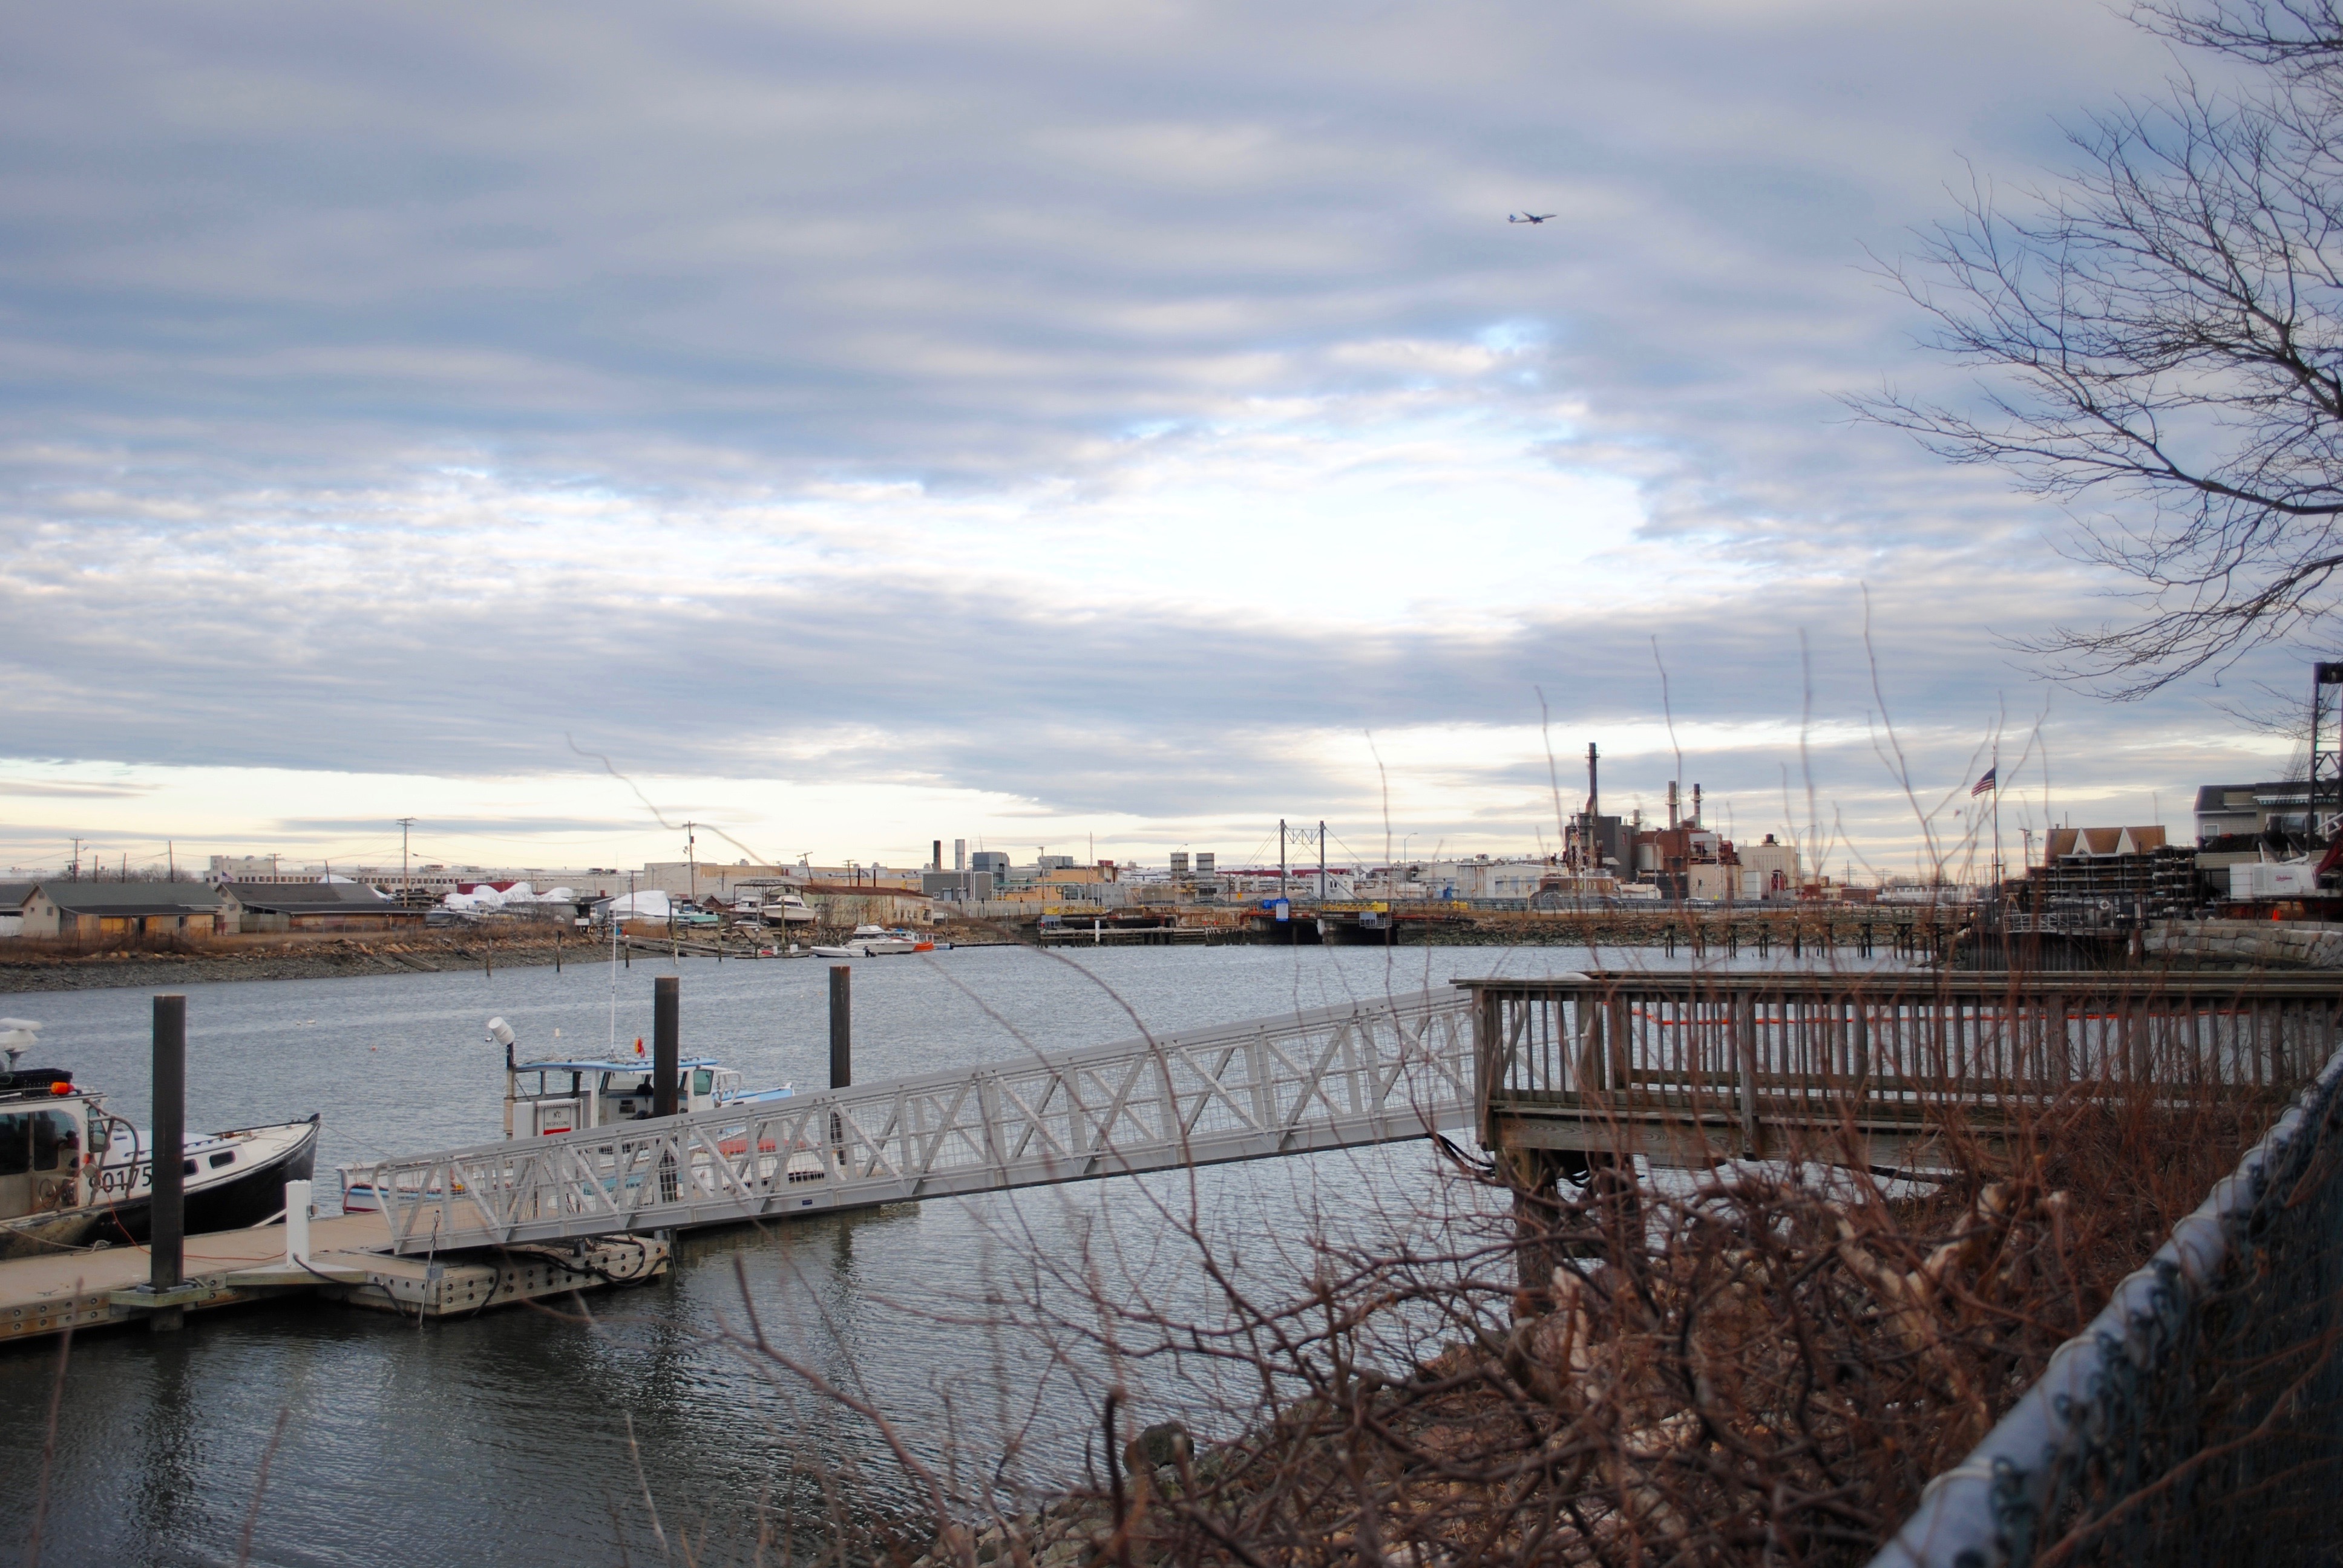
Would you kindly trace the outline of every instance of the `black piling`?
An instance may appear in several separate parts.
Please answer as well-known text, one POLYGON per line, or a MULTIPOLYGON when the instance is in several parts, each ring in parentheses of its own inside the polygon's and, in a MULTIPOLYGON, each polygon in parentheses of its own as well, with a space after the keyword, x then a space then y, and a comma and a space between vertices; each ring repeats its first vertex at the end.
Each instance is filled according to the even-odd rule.
POLYGON ((652 1115, 659 1117, 674 1115, 678 1111, 679 1079, 679 978, 673 975, 655 977, 654 1010, 653 1093, 652 1115))
POLYGON ((847 1088, 851 1082, 851 965, 833 965, 830 970, 830 1086, 833 1091, 847 1088))
MULTIPOLYGON (((180 994, 157 994, 153 998, 152 1088, 153 1165, 150 1221, 151 1286, 157 1294, 177 1290, 184 1282, 185 1191, 184 1187, 186 997, 180 994)), ((183 1326, 183 1308, 172 1305, 151 1312, 148 1322, 154 1331, 174 1331, 183 1326)))

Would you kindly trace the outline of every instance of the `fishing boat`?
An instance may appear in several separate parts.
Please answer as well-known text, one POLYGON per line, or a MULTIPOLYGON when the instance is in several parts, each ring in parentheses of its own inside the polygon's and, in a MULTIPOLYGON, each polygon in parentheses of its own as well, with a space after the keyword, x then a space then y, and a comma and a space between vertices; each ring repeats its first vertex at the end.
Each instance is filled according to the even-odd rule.
MULTIPOLYGON (((504 1129, 507 1139, 525 1139, 598 1127, 614 1127, 650 1119, 655 1093, 652 1060, 639 1038, 630 1055, 522 1061, 516 1059, 517 1038, 503 1018, 489 1020, 488 1040, 506 1048, 504 1129)), ((791 1084, 758 1090, 746 1089, 744 1075, 711 1057, 686 1057, 679 1063, 677 1112, 685 1113, 730 1106, 748 1108, 791 1097, 791 1084)), ((344 1212, 377 1212, 382 1206, 371 1163, 337 1166, 344 1212)))
MULTIPOLYGON (((0 1045, 8 1065, 0 1074, 0 1259, 54 1254, 61 1251, 146 1241, 151 1231, 154 1136, 105 1110, 102 1095, 76 1085, 67 1070, 20 1066, 41 1025, 30 1020, 0 1019, 0 1045)), ((311 1177, 321 1121, 315 1114, 306 1121, 234 1130, 183 1140, 184 1231, 191 1235, 262 1223, 283 1210, 285 1182, 311 1177)))
POLYGON ((835 945, 815 945, 810 951, 817 957, 843 958, 888 956, 935 951, 938 944, 930 938, 920 937, 901 930, 890 930, 872 923, 857 927, 845 941, 835 945))

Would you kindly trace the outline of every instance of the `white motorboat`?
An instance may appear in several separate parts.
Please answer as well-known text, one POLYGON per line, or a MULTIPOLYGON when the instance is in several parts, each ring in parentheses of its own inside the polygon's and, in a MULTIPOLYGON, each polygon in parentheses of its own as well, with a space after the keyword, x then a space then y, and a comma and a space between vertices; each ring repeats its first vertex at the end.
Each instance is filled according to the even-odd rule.
MULTIPOLYGON (((609 1057, 517 1061, 514 1055, 516 1039, 501 1018, 489 1020, 489 1040, 506 1047, 505 1136, 522 1139, 649 1120, 654 1099, 653 1063, 642 1040, 636 1040, 632 1053, 609 1057)), ((730 1106, 749 1107, 791 1097, 793 1086, 747 1090, 743 1075, 711 1057, 687 1057, 680 1060, 677 1112, 685 1113, 730 1106)), ((375 1212, 382 1207, 371 1163, 337 1167, 344 1212, 375 1212)))
POLYGON ((735 922, 779 929, 810 926, 818 922, 819 914, 799 893, 771 884, 742 884, 738 887, 732 909, 735 922))
MULTIPOLYGON (((153 1188, 153 1135, 105 1111, 101 1095, 75 1085, 69 1070, 19 1067, 40 1026, 30 1020, 0 1019, 0 1048, 6 1051, 7 1068, 0 1072, 0 1258, 52 1255, 62 1250, 145 1241, 149 1236, 153 1188)), ((321 1120, 315 1114, 305 1121, 187 1137, 183 1141, 184 1231, 189 1235, 257 1225, 283 1209, 285 1182, 311 1176, 321 1120)))
POLYGON ((908 931, 867 924, 857 927, 846 940, 835 945, 816 945, 810 950, 815 957, 844 958, 889 956, 936 950, 937 945, 933 939, 917 936, 908 931))

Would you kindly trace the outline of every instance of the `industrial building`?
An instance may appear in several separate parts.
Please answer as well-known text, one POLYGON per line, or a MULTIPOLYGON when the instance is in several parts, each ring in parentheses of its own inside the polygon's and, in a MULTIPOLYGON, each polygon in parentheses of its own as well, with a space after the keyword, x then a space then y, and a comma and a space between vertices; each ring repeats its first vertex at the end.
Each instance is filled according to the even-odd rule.
POLYGON ((224 933, 280 932, 307 930, 341 931, 380 931, 420 929, 426 920, 426 910, 390 898, 366 884, 346 881, 309 883, 229 883, 220 887, 217 930, 224 933))
POLYGON ((216 889, 199 882, 83 881, 45 880, 31 885, 20 908, 19 934, 27 938, 87 941, 209 936, 216 930, 222 898, 216 889))

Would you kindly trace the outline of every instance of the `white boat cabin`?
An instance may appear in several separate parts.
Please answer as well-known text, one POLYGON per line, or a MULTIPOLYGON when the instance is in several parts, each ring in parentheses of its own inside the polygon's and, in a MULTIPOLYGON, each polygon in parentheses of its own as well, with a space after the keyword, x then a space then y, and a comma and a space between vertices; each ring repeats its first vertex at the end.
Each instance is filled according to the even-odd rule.
MULTIPOLYGON (((508 1067, 506 1102, 506 1136, 526 1138, 649 1119, 654 1111, 653 1060, 647 1057, 598 1060, 550 1060, 518 1063, 508 1067)), ((709 1057, 686 1058, 680 1063, 677 1111, 686 1113, 773 1094, 744 1094, 742 1075, 709 1057)))

